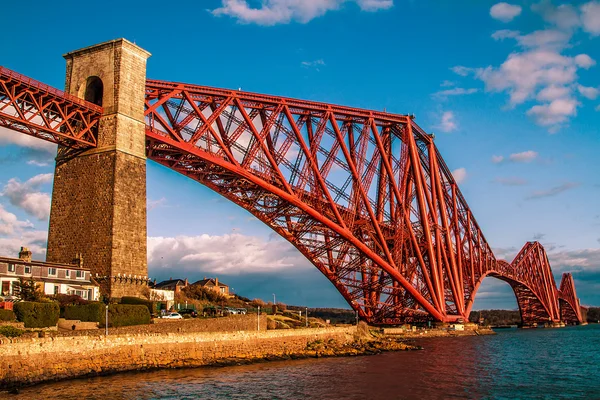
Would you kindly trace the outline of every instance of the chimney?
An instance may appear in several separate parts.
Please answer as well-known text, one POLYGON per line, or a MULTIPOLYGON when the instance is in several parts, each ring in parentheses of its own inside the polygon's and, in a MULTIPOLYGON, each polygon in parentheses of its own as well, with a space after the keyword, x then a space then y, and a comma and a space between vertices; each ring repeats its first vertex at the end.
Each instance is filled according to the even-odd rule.
POLYGON ((173 278, 171 276, 169 280, 173 280, 173 278))
POLYGON ((27 262, 31 262, 32 260, 32 252, 26 247, 21 247, 21 249, 19 253, 19 259, 23 260, 27 262))
POLYGON ((185 278, 184 285, 186 288, 188 285, 188 280, 189 279, 185 278))
POLYGON ((82 253, 76 253, 76 254, 75 258, 74 258, 72 263, 77 265, 79 268, 83 268, 83 257, 82 253))
POLYGON ((215 278, 215 286, 218 286, 219 284, 218 278, 216 276, 215 278))

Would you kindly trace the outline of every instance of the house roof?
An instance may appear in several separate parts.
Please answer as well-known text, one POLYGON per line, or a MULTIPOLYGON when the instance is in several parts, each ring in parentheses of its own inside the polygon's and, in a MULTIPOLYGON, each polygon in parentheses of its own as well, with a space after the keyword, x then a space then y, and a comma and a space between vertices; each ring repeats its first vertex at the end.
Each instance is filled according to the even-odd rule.
MULTIPOLYGON (((206 278, 193 283, 193 285, 198 285, 202 287, 207 286, 215 286, 217 285, 214 278, 206 278)), ((218 286, 221 287, 228 287, 228 285, 221 283, 223 282, 218 282, 218 286)))
POLYGON ((173 279, 169 280, 166 280, 156 284, 154 287, 157 289, 168 286, 174 286, 172 285, 179 286, 185 286, 185 280, 179 279, 173 279))

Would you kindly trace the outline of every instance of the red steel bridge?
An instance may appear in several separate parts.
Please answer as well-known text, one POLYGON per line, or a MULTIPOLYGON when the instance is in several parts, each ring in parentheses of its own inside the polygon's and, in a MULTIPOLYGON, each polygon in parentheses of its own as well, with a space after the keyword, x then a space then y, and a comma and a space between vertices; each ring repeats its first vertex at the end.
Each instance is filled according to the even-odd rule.
MULTIPOLYGON (((565 322, 582 323, 582 313, 571 274, 564 274, 558 290, 544 248, 537 242, 528 242, 511 263, 496 259, 457 184, 435 145, 433 136, 426 133, 409 116, 245 92, 147 79, 145 93, 146 149, 148 158, 199 182, 247 210, 290 242, 330 280, 362 319, 374 324, 393 324, 426 320, 449 322, 467 320, 477 291, 483 279, 489 275, 505 281, 514 289, 524 324, 565 322)), ((59 144, 64 148, 82 150, 95 147, 102 108, 4 68, 0 67, 0 126, 59 144)))

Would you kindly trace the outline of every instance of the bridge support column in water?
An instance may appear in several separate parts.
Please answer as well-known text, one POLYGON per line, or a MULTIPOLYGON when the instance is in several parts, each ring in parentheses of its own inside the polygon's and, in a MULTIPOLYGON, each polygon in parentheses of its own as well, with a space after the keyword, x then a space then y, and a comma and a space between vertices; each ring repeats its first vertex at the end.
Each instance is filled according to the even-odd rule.
POLYGON ((115 297, 138 295, 147 281, 146 170, 144 103, 146 76, 146 60, 151 54, 123 38, 68 53, 64 56, 67 62, 65 92, 104 107, 99 127, 97 147, 84 151, 77 151, 59 146, 54 179, 48 243, 47 262, 71 262, 77 254, 81 254, 85 263, 98 278, 103 293, 115 297))

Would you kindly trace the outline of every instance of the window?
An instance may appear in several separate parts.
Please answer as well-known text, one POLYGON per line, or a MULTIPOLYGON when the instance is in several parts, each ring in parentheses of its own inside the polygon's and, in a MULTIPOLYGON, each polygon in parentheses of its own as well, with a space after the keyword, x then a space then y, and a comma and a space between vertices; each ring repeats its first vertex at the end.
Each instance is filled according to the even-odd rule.
POLYGON ((13 264, 8 264, 8 272, 10 272, 14 273, 15 271, 15 265, 13 264))
POLYGON ((55 268, 49 268, 48 271, 48 275, 51 276, 56 276, 57 274, 57 269, 55 268))
POLYGON ((11 283, 8 281, 2 281, 2 294, 3 296, 7 296, 10 295, 11 291, 10 289, 11 283))
POLYGON ((67 269, 65 273, 66 278, 70 278, 70 270, 67 269))
POLYGON ((85 271, 76 271, 76 278, 79 279, 84 279, 85 277, 85 271))
POLYGON ((25 266, 25 274, 31 274, 31 266, 25 266))

